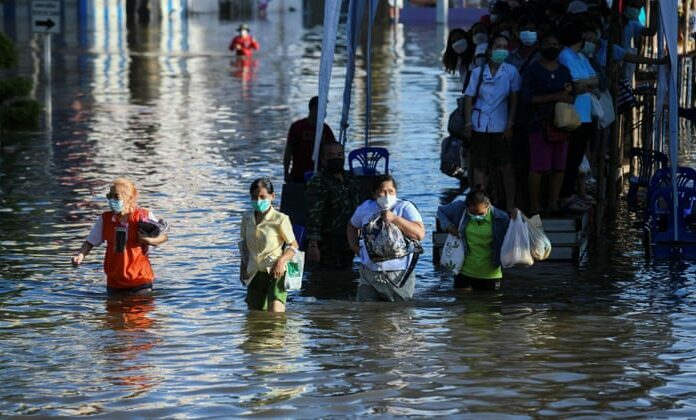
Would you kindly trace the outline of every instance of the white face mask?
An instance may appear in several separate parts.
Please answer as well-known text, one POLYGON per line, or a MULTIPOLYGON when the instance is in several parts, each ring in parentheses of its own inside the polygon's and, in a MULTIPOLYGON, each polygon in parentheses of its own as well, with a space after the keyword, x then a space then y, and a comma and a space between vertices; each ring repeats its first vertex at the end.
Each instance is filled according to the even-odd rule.
POLYGON ((455 52, 455 53, 460 54, 464 53, 466 51, 468 47, 468 43, 466 39, 460 39, 452 44, 452 47, 455 52))
POLYGON ((389 210, 393 208, 397 201, 397 196, 388 194, 388 195, 381 196, 376 199, 376 201, 379 207, 383 210, 389 210))
POLYGON ((488 42, 488 38, 486 34, 484 33, 478 33, 473 36, 473 42, 477 45, 481 44, 486 43, 488 42))

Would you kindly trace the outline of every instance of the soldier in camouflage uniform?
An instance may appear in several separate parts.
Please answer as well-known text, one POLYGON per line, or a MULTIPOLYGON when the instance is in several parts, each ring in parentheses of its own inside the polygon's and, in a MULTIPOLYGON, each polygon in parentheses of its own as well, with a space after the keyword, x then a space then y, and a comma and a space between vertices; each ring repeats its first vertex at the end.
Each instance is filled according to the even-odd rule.
POLYGON ((321 158, 322 171, 311 179, 307 186, 306 195, 308 206, 307 228, 308 246, 308 262, 319 262, 322 267, 331 268, 351 268, 354 254, 349 247, 346 234, 347 223, 360 202, 360 186, 356 179, 348 172, 344 170, 345 155, 343 147, 340 143, 335 142, 322 145, 321 158))

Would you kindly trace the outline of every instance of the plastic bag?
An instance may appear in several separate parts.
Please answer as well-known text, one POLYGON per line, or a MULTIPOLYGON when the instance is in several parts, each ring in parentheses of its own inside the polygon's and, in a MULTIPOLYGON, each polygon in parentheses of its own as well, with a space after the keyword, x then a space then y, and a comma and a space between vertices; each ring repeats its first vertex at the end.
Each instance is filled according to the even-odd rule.
POLYGON ((579 173, 586 175, 590 174, 591 170, 591 167, 589 161, 586 156, 583 156, 583 160, 578 168, 579 173))
POLYGON ((531 255, 530 249, 529 230, 523 214, 519 212, 517 217, 511 220, 503 241, 501 252, 501 263, 503 268, 509 268, 515 266, 529 266, 533 265, 534 261, 531 255))
POLYGON ((542 261, 548 259, 552 250, 552 245, 549 239, 543 231, 541 224, 539 219, 538 225, 534 220, 526 219, 529 233, 530 249, 531 256, 537 261, 542 261))
POLYGON ((285 284, 285 289, 288 291, 297 290, 301 290, 304 269, 305 253, 302 251, 296 250, 292 260, 286 263, 285 284))
POLYGON ((462 241, 459 237, 449 234, 442 250, 440 261, 440 265, 456 274, 459 273, 464 262, 465 258, 464 246, 462 241))
POLYGON ((611 94, 607 91, 601 91, 599 98, 599 102, 602 108, 603 117, 598 119, 598 123, 601 128, 606 128, 610 126, 616 119, 613 100, 611 94))
POLYGON ((400 229, 393 223, 386 223, 382 218, 381 213, 376 213, 362 228, 362 234, 365 246, 368 252, 370 259, 374 262, 381 262, 404 257, 414 252, 415 242, 406 237, 400 229))
POLYGON ((554 110, 554 125, 559 129, 569 131, 575 130, 581 126, 581 122, 580 117, 573 105, 562 102, 556 102, 554 110))

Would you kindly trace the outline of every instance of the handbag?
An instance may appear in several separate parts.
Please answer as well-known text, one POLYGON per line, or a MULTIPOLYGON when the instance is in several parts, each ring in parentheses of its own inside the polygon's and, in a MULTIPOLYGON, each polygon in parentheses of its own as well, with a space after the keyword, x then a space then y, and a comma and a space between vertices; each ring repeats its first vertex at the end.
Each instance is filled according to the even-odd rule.
POLYGON ((568 131, 573 131, 581 126, 581 121, 579 116, 573 105, 563 102, 556 102, 554 109, 554 124, 556 128, 568 131))

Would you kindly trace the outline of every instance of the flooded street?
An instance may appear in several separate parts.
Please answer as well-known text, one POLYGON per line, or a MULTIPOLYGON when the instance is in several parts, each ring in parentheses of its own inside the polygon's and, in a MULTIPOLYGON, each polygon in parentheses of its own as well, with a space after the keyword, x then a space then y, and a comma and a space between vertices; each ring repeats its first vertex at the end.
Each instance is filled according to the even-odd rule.
MULTIPOLYGON (((639 217, 622 212, 604 237, 596 239, 581 267, 551 262, 507 276, 500 294, 478 293, 456 298, 451 279, 432 264, 432 236, 437 206, 457 193, 458 182, 439 173, 440 143, 460 85, 439 66, 444 34, 431 25, 379 30, 375 33, 372 144, 390 148, 390 168, 400 185, 399 195, 416 203, 426 223, 425 253, 417 266, 416 300, 408 305, 356 303, 350 299, 352 279, 312 278, 309 291, 291 294, 285 317, 246 311, 236 249, 242 212, 248 208, 248 185, 257 176, 269 176, 280 190, 285 137, 291 121, 305 116, 307 99, 316 94, 322 27, 307 28, 300 11, 248 22, 262 47, 252 62, 238 62, 225 51, 240 21, 223 21, 214 16, 164 19, 163 24, 129 30, 117 16, 99 16, 88 30, 56 40, 51 95, 51 131, 3 134, 0 158, 0 416, 37 415, 84 415, 154 417, 271 416, 300 417, 384 415, 491 417, 696 417, 696 263, 674 260, 645 262, 640 241, 639 217), (103 247, 94 250, 78 270, 69 263, 99 214, 106 209, 108 182, 125 174, 140 187, 140 203, 171 223, 170 241, 151 254, 157 287, 152 299, 107 301, 102 267, 103 247)), ((348 149, 362 147, 365 97, 364 62, 359 53, 348 149)), ((346 53, 339 40, 326 120, 338 134, 346 53)), ((21 72, 31 75, 40 53, 30 53, 29 42, 19 43, 21 72)), ((684 161, 696 162, 691 132, 684 130, 684 161)), ((45 101, 46 83, 37 85, 37 99, 45 101)))

